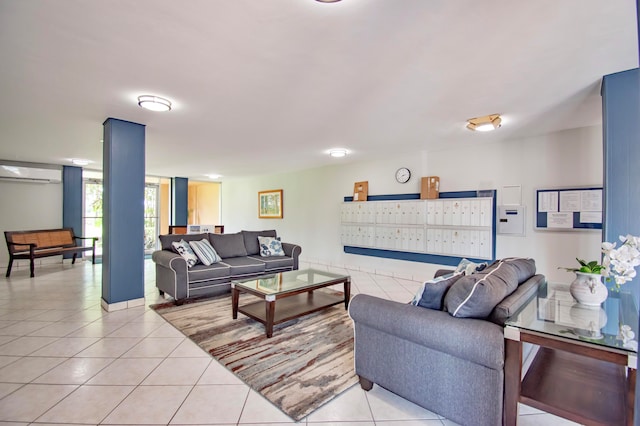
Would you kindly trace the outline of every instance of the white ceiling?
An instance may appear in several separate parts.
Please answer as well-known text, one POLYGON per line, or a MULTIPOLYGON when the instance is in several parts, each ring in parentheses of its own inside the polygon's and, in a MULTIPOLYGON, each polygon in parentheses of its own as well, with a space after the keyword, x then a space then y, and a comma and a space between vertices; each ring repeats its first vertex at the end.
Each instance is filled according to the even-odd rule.
POLYGON ((84 158, 94 161, 88 168, 102 168, 102 123, 110 116, 146 125, 146 173, 203 180, 205 174, 216 173, 229 177, 270 173, 275 165, 282 172, 347 161, 359 161, 393 154, 523 137, 601 123, 600 77, 639 66, 635 0, 346 0, 328 5, 311 0, 115 0, 103 1, 71 0, 0 0, 0 159, 70 165, 69 158, 84 158), (464 128, 465 119, 493 113, 504 113, 504 127, 490 134, 472 133, 464 128), (171 112, 156 113, 137 107, 136 96, 149 93, 171 99, 175 105, 171 112), (346 147, 353 153, 344 160, 331 159, 325 152, 331 147, 346 147))

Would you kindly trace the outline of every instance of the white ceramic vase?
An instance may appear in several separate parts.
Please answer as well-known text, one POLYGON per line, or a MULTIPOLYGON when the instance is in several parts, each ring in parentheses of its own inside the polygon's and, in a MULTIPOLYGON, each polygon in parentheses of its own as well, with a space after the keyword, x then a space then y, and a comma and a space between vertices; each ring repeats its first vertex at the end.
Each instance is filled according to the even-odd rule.
POLYGON ((587 306, 599 307, 608 297, 608 291, 606 287, 602 282, 602 276, 599 274, 595 274, 576 272, 576 279, 570 284, 570 293, 578 303, 587 306))

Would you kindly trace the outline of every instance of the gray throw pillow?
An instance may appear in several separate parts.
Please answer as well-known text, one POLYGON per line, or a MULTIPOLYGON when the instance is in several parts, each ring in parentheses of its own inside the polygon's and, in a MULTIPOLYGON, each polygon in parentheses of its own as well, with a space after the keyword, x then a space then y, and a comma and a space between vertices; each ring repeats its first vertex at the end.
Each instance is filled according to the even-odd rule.
POLYGON ((536 274, 536 269, 535 260, 530 258, 503 258, 502 261, 510 264, 515 267, 518 277, 518 283, 519 285, 523 283, 536 274))
POLYGON ((436 310, 442 310, 445 295, 452 285, 459 279, 464 276, 464 272, 459 272, 457 273, 452 273, 440 276, 423 283, 411 303, 413 305, 436 310))
POLYGON ((507 262, 500 262, 487 270, 463 277, 456 281, 446 294, 444 304, 447 311, 454 317, 485 318, 489 316, 494 307, 506 297, 515 291, 518 285, 518 274, 515 266, 507 262))

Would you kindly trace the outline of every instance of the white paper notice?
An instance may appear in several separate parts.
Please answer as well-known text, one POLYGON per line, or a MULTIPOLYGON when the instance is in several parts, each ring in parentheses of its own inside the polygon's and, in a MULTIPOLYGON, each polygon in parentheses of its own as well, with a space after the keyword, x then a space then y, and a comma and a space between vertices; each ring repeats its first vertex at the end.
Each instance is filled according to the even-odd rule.
POLYGON ((598 212, 602 212, 602 189, 596 190, 581 191, 581 207, 580 211, 598 212))
POLYGON ((573 212, 580 211, 580 206, 581 200, 580 191, 560 191, 560 212, 573 212))
POLYGON ((545 191, 540 191, 538 194, 538 212, 558 212, 558 191, 549 192, 545 191))
POLYGON ((573 214, 570 212, 551 212, 547 214, 547 228, 567 228, 569 229, 573 227, 573 214))
POLYGON ((580 223, 602 223, 602 212, 586 212, 582 211, 584 212, 580 212, 580 223))

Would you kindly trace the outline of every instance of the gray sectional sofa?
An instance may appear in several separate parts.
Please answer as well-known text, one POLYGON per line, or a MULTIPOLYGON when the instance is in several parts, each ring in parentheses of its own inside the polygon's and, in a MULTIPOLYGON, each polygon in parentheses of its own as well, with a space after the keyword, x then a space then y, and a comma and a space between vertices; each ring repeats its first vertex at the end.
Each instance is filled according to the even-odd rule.
POLYGON ((156 267, 156 285, 161 295, 165 293, 179 301, 198 296, 207 296, 220 294, 230 291, 230 281, 236 279, 249 278, 265 274, 294 270, 298 269, 299 257, 301 253, 301 246, 289 243, 281 243, 286 256, 261 257, 257 236, 278 237, 275 230, 245 231, 229 234, 215 234, 211 233, 180 235, 173 234, 160 236, 161 250, 156 251, 151 255, 156 267), (221 261, 208 266, 200 263, 188 268, 186 260, 173 250, 171 242, 183 240, 189 241, 207 239, 221 258, 221 261))
MULTIPOLYGON (((374 383, 418 405, 463 425, 501 425, 503 417, 505 348, 504 339, 504 325, 508 318, 535 295, 539 286, 546 281, 544 275, 528 274, 519 278, 514 291, 498 303, 488 316, 481 318, 459 318, 444 310, 427 308, 386 300, 363 294, 356 295, 349 304, 349 312, 354 322, 355 334, 355 368, 363 389, 370 390, 374 383)), ((475 291, 486 291, 486 283, 480 281, 475 291)), ((452 271, 438 271, 437 275, 452 271)))

